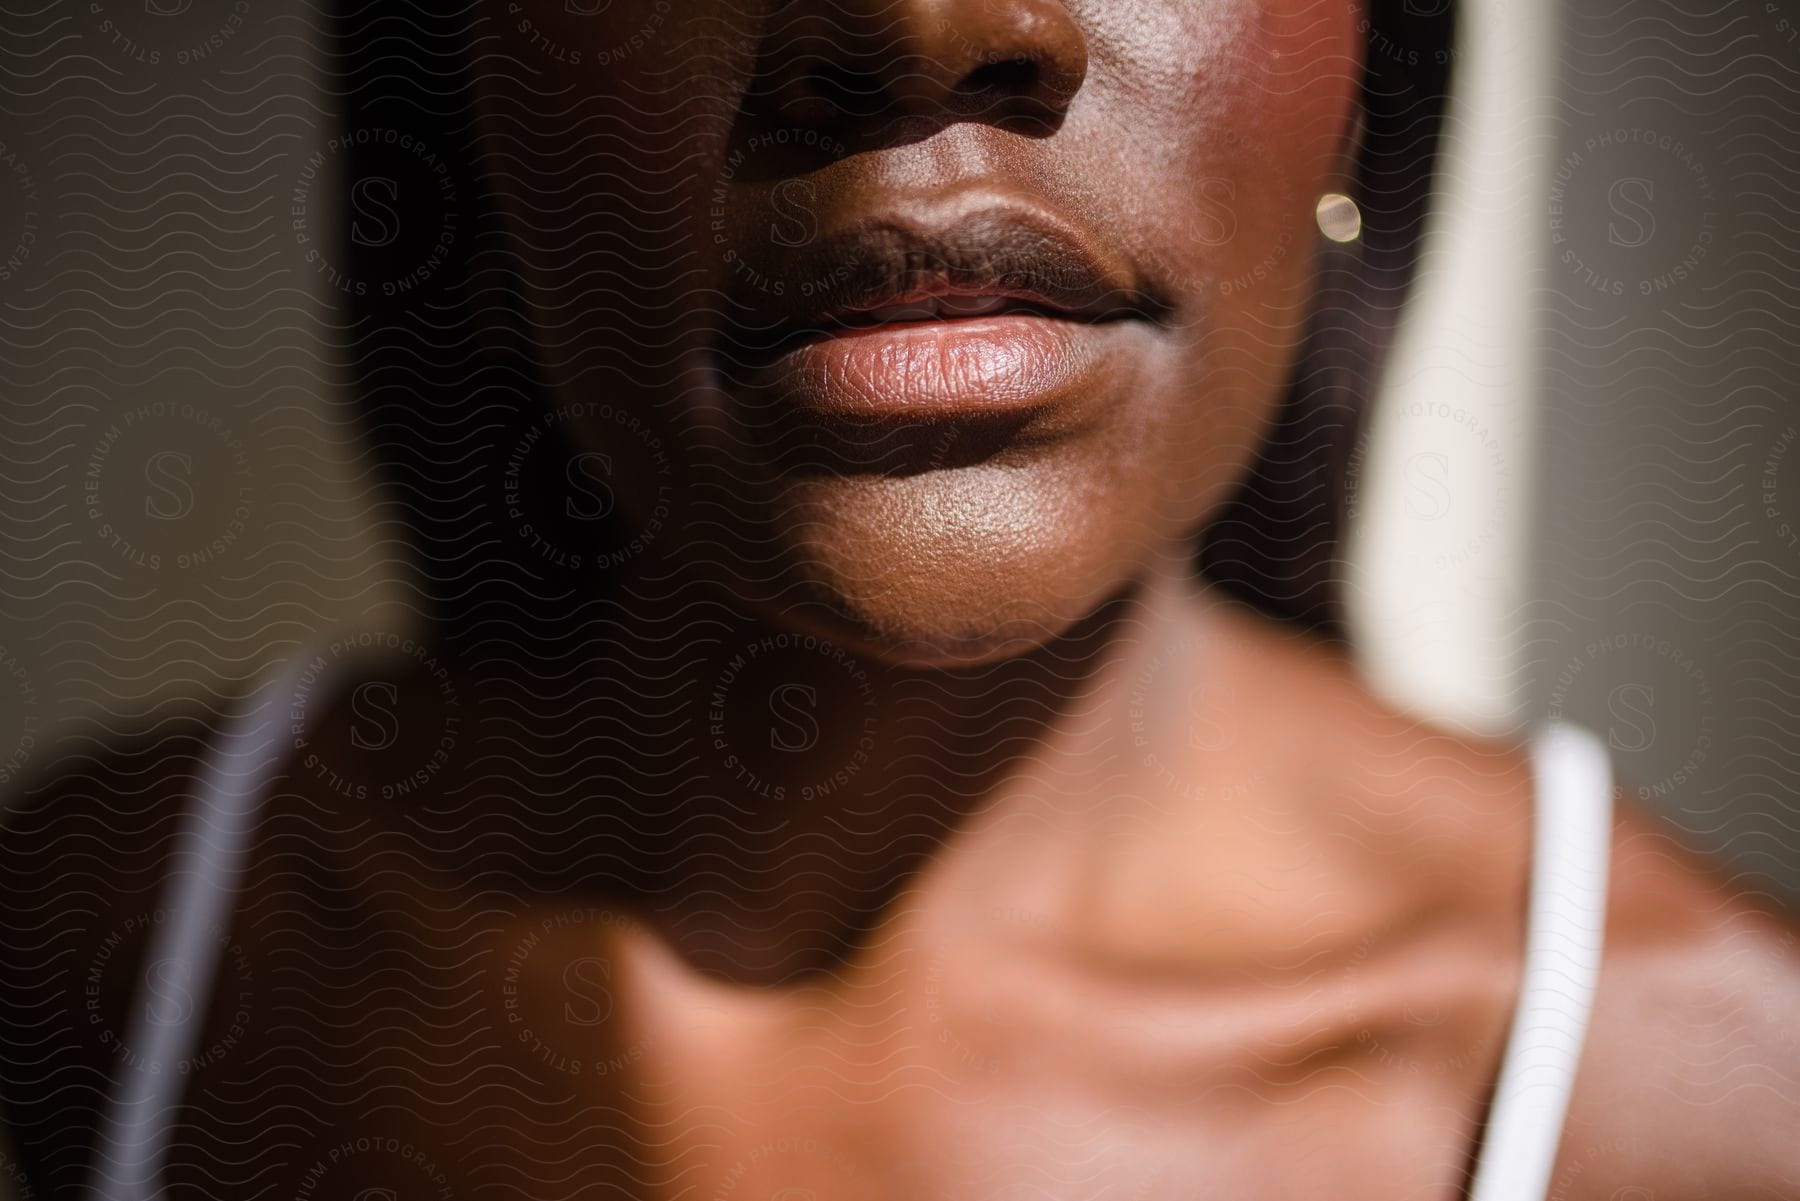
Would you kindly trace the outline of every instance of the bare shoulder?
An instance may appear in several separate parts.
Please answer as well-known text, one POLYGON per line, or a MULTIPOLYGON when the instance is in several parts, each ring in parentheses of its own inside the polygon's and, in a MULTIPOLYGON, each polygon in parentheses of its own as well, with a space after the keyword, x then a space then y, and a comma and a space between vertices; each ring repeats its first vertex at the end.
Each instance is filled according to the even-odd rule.
MULTIPOLYGON (((1082 854, 1107 860, 1087 878, 1105 882, 1082 900, 1095 944, 1150 958, 1192 958, 1198 944, 1210 960, 1267 961, 1271 947, 1295 947, 1295 960, 1316 963, 1318 954, 1360 955, 1378 933, 1418 944, 1454 930, 1493 949, 1514 936, 1527 878, 1531 825, 1530 765, 1519 747, 1462 737, 1399 710, 1372 694, 1338 650, 1234 606, 1201 599, 1168 644, 1149 648, 1129 679, 1129 728, 1112 742, 1130 748, 1109 801, 1107 838, 1084 840, 1082 854)), ((1495 954, 1498 988, 1511 982, 1495 954)), ((1080 780, 1073 765, 1060 774, 1080 780)))
POLYGON ((1237 610, 1225 609, 1216 615, 1230 649, 1220 656, 1221 675, 1235 682, 1231 723, 1246 760, 1254 760, 1267 786, 1258 797, 1265 804, 1290 807, 1347 854, 1345 866, 1403 886, 1408 903, 1459 898, 1509 908, 1518 895, 1530 848, 1532 780, 1528 754, 1516 741, 1474 738, 1402 710, 1373 692, 1353 662, 1340 649, 1237 610))
POLYGON ((160 907, 170 848, 205 748, 207 730, 199 720, 170 720, 112 746, 66 738, 38 777, 12 797, 0 822, 0 1096, 20 1174, 52 1192, 82 1178, 87 1145, 96 1133, 98 1110, 125 1055, 126 1008, 143 948, 164 914, 160 907))
POLYGON ((1565 1133, 1552 1197, 1653 1197, 1673 1201, 1800 1196, 1800 986, 1800 932, 1791 916, 1735 885, 1679 843, 1658 819, 1627 807, 1621 810, 1615 834, 1606 954, 1590 1030, 1565 1133))
MULTIPOLYGON (((1800 1197, 1800 925, 1792 915, 1684 846, 1664 820, 1621 801, 1613 838, 1606 950, 1595 1009, 1551 1195, 1559 1201, 1679 1201, 1800 1197)), ((1263 820, 1310 836, 1286 842, 1288 880, 1304 878, 1377 938, 1427 923, 1481 942, 1492 962, 1474 1024, 1502 1022, 1517 982, 1532 831, 1532 772, 1524 747, 1463 737, 1398 711, 1370 693, 1344 658, 1308 639, 1246 616, 1229 615, 1216 660, 1222 704, 1206 718, 1209 730, 1226 730, 1194 767, 1245 781, 1263 820)), ((1296 920, 1271 901, 1263 911, 1272 921, 1296 920)), ((1215 808, 1195 820, 1217 822, 1215 808)), ((1424 977, 1443 983, 1448 969, 1424 977)))

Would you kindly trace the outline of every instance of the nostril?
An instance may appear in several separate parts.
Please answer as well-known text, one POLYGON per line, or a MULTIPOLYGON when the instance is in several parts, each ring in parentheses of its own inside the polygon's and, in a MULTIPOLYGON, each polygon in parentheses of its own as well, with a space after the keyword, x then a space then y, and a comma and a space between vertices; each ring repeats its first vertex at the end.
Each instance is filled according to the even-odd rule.
POLYGON ((1056 125, 1080 84, 1080 76, 1070 77, 1055 60, 1019 55, 984 63, 968 70, 954 90, 964 101, 956 107, 965 111, 978 104, 994 119, 1004 115, 1027 123, 1023 128, 1056 125))
POLYGON ((979 66, 966 76, 963 85, 966 90, 981 92, 996 92, 1019 95, 1030 95, 1038 89, 1040 71, 1038 63, 1028 58, 1016 58, 979 66))
POLYGON ((811 91, 840 113, 853 116, 870 116, 882 107, 885 99, 882 83, 878 76, 842 64, 826 61, 818 65, 809 80, 811 91))
POLYGON ((800 16, 770 31, 759 70, 768 88, 757 90, 773 113, 788 121, 809 124, 915 117, 1029 122, 1031 128, 1055 129, 1083 84, 1088 64, 1085 38, 1061 0, 792 0, 800 16))

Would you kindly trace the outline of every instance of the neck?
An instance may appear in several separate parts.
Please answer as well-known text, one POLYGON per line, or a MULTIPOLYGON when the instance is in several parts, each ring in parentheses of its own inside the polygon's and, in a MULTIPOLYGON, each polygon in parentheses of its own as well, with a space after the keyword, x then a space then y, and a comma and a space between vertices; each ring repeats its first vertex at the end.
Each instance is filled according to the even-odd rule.
POLYGON ((645 571, 623 584, 580 641, 579 656, 553 663, 493 659, 475 666, 461 693, 475 703, 467 745, 503 753, 517 786, 498 797, 479 772, 435 802, 412 798, 388 823, 412 832, 448 886, 570 901, 580 895, 630 902, 697 968, 741 980, 778 981, 838 963, 915 875, 975 818, 1001 802, 1069 788, 1070 762, 1129 748, 1133 689, 1142 690, 1145 664, 1191 633, 1195 606, 1186 558, 1173 552, 1074 629, 1027 653, 975 667, 936 670, 888 666, 759 619, 706 585, 645 571))
POLYGON ((1186 562, 1171 555, 1071 631, 1025 654, 974 667, 929 669, 894 667, 856 656, 826 639, 777 628, 695 590, 626 589, 615 639, 639 655, 605 665, 603 691, 644 697, 641 712, 666 711, 669 719, 653 728, 647 720, 631 736, 636 763, 651 768, 685 767, 677 775, 626 786, 634 805, 639 832, 637 888, 671 939, 698 967, 740 979, 776 980, 836 963, 943 845, 1002 798, 1031 792, 1065 745, 1130 737, 1124 714, 1140 662, 1173 637, 1193 605, 1186 562))

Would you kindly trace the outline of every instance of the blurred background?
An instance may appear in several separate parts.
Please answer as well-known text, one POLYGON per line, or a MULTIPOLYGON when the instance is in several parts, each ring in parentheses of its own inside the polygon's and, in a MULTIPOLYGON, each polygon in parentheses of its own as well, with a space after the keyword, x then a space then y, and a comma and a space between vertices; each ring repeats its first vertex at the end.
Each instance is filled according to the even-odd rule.
MULTIPOLYGON (((1723 862, 1740 887, 1800 899, 1800 269, 1800 11, 1785 0, 1495 0, 1473 4, 1458 53, 1466 106, 1452 114, 1441 245, 1428 255, 1418 312, 1353 468, 1355 624, 1368 671, 1391 696, 1435 720, 1503 736, 1555 717, 1602 732, 1633 795, 1723 862)), ((404 235, 405 202, 391 178, 349 179, 318 54, 332 34, 321 10, 300 0, 103 0, 0 15, 0 382, 0 801, 26 776, 198 705, 222 709, 259 667, 332 628, 403 625, 410 617, 404 547, 382 537, 374 478, 357 445, 338 366, 355 335, 335 306, 346 282, 326 252, 353 235, 375 244, 404 235)))

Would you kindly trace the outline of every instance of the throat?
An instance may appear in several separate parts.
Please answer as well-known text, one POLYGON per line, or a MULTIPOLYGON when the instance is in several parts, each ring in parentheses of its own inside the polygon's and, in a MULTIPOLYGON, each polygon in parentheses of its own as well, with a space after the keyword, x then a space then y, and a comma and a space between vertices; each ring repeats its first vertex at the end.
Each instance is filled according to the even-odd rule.
POLYGON ((1066 636, 1031 653, 981 667, 946 671, 890 666, 859 658, 819 638, 743 627, 716 641, 688 682, 685 710, 703 713, 700 786, 671 793, 646 778, 634 783, 641 831, 639 903, 669 945, 699 971, 738 983, 787 984, 840 966, 865 943, 876 923, 935 861, 955 854, 973 826, 1038 789, 1033 783, 1076 727, 1090 726, 1093 712, 1117 707, 1095 693, 1121 691, 1123 670, 1145 628, 1144 592, 1134 588, 1066 636))

